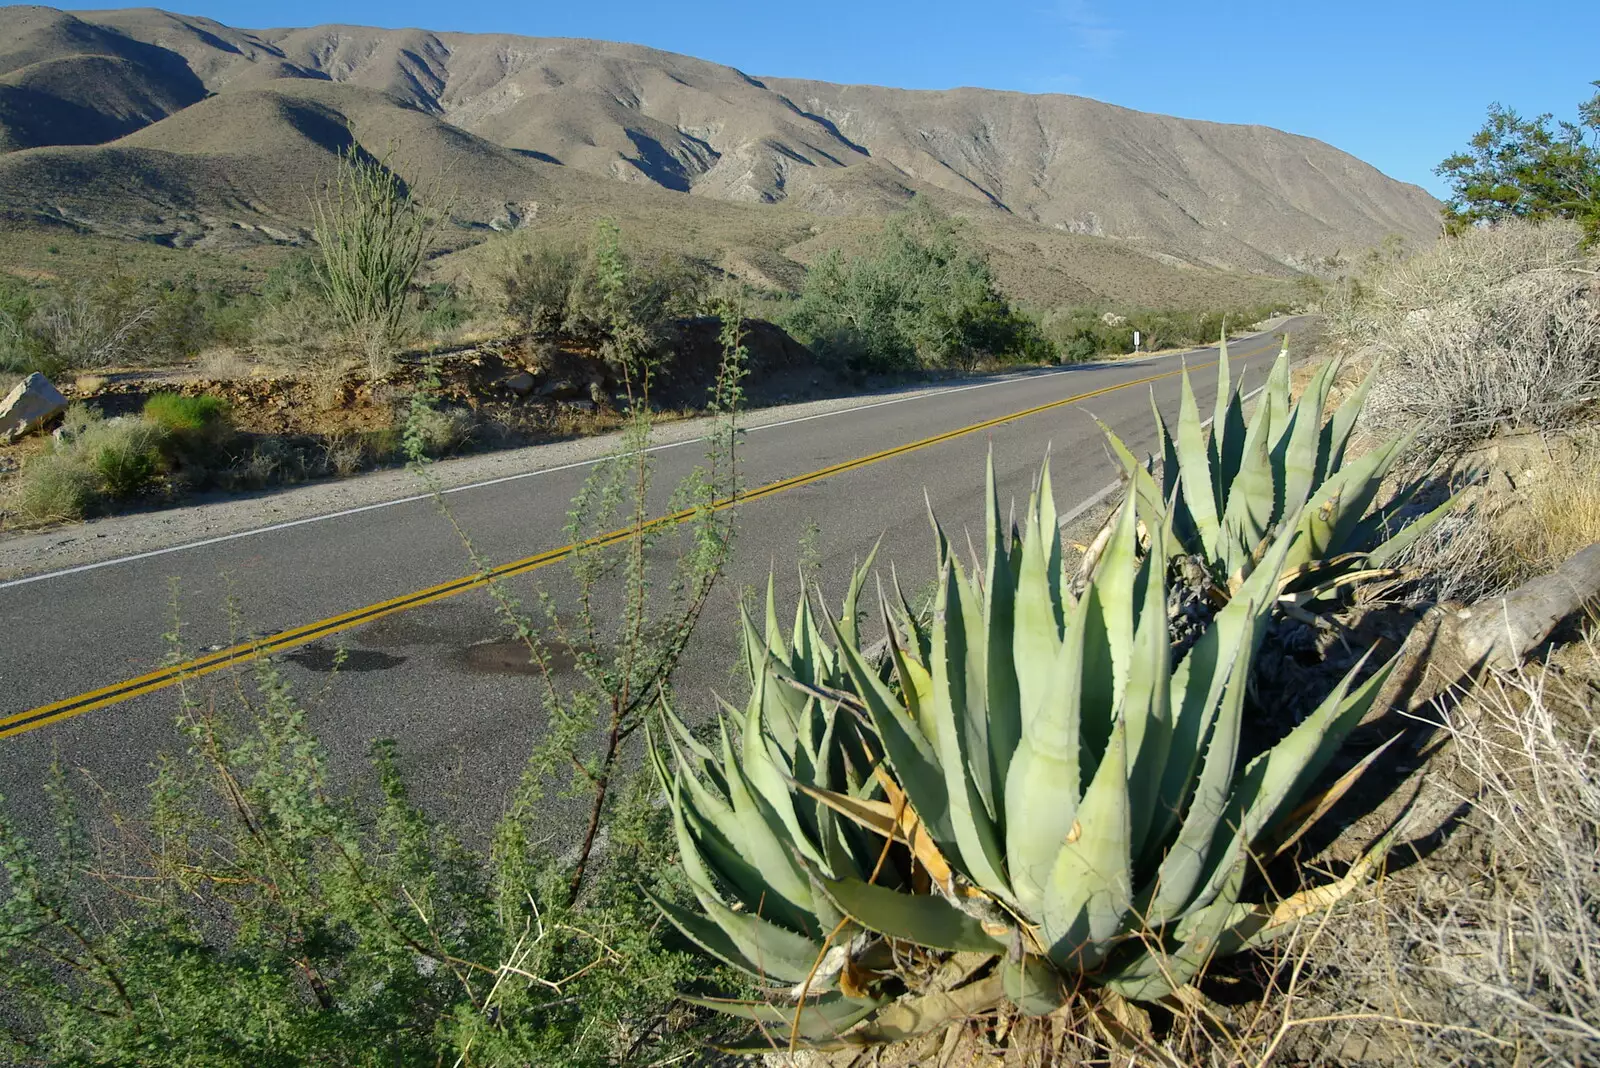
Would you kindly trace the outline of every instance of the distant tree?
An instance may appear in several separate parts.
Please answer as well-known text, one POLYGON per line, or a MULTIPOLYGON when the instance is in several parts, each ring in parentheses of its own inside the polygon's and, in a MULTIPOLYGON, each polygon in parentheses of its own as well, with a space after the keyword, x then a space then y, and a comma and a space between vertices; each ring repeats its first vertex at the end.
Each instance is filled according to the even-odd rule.
MULTIPOLYGON (((1558 218, 1575 220, 1583 227, 1588 244, 1600 240, 1600 96, 1600 91, 1578 108, 1578 122, 1559 121, 1553 125, 1551 114, 1526 119, 1499 103, 1490 106, 1485 126, 1472 138, 1469 149, 1444 160, 1435 172, 1450 181, 1453 195, 1445 207, 1445 228, 1453 234, 1471 226, 1513 218, 1535 220, 1558 218)), ((1600 90, 1600 80, 1590 84, 1600 90)))

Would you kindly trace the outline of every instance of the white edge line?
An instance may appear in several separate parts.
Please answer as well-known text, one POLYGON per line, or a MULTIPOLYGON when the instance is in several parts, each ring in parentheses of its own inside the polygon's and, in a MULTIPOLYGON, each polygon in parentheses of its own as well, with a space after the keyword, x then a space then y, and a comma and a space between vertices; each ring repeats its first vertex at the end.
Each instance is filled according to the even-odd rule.
MULTIPOLYGON (((135 562, 250 537, 430 499, 435 495, 428 492, 297 519, 30 576, 0 581, 1 590, 135 562)), ((1086 370, 1105 369, 1169 358, 1165 356, 1153 356, 1140 361, 1121 361, 1109 364, 1075 365, 1034 375, 1012 375, 984 382, 919 393, 750 427, 743 430, 746 434, 788 426, 819 419, 860 412, 905 402, 932 398, 1035 378, 1049 377, 1086 370)), ((441 490, 440 495, 453 494, 594 465, 610 458, 611 455, 479 481, 441 490)), ((1120 483, 1115 483, 1069 514, 1063 523, 1075 518, 1107 495, 1120 483)), ((656 452, 705 441, 703 436, 648 447, 645 452, 656 452)), ((1211 350, 1201 349, 1192 353, 1204 353, 1211 350)), ((1239 340, 1252 340, 1256 334, 1239 340)))

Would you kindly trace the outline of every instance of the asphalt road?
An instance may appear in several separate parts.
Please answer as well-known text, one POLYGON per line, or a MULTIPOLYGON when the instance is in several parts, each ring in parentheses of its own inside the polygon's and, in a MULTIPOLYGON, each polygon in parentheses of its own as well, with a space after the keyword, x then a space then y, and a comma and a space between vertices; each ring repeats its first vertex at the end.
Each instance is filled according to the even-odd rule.
MULTIPOLYGON (((741 590, 763 586, 775 564, 783 611, 793 611, 801 536, 810 527, 828 599, 836 605, 851 567, 882 536, 881 565, 894 561, 908 592, 931 578, 935 564, 923 493, 953 537, 970 528, 980 543, 984 452, 993 446, 1000 496, 1025 500, 1038 463, 1050 448, 1057 506, 1064 513, 1105 486, 1117 474, 1092 417, 1103 419, 1140 455, 1154 446, 1150 393, 1171 421, 1176 415, 1182 362, 1190 364, 1202 412, 1209 411, 1215 391, 1214 348, 1147 360, 1040 372, 979 381, 912 398, 867 398, 860 407, 752 430, 742 439, 742 481, 752 489, 985 422, 993 425, 805 482, 741 507, 735 560, 702 620, 676 681, 680 702, 691 715, 711 708, 713 690, 738 697, 736 607, 741 590), (1098 391, 1097 395, 1030 415, 1010 415, 1098 391)), ((31 711, 157 670, 169 652, 175 591, 184 647, 192 653, 231 645, 245 633, 281 632, 466 576, 473 571, 457 535, 429 502, 418 501, 0 589, 0 789, 20 823, 35 825, 42 812, 41 784, 52 758, 90 773, 119 805, 136 806, 159 754, 179 749, 176 690, 167 688, 32 725, 31 711)), ((498 813, 541 729, 537 682, 515 658, 487 655, 484 644, 508 637, 484 592, 476 589, 333 632, 277 654, 343 778, 360 772, 373 739, 395 738, 404 768, 426 807, 474 827, 498 813), (343 668, 331 671, 336 648, 349 650, 343 668)), ((568 504, 590 469, 586 465, 452 495, 452 509, 480 553, 499 563, 562 546, 568 504)), ((1278 344, 1274 333, 1234 342, 1235 383, 1259 385, 1278 344)), ((701 448, 688 444, 655 454, 661 497, 701 459, 701 448)), ((560 563, 508 581, 529 604, 537 587, 563 592, 560 563)), ((191 685, 229 701, 233 667, 191 685)), ((564 815, 552 809, 552 834, 562 836, 564 815)))

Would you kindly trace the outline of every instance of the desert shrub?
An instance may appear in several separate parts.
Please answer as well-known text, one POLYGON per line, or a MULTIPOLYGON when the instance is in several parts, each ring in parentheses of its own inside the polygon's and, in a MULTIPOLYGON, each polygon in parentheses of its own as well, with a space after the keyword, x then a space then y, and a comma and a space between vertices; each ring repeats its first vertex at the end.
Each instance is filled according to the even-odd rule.
POLYGON ((1441 816, 1456 808, 1459 818, 1411 864, 1337 911, 1303 950, 1293 1005, 1278 1006, 1284 1020, 1301 1017, 1302 1054, 1333 1054, 1326 1063, 1577 1065, 1600 1058, 1600 750, 1600 710, 1593 693, 1600 680, 1600 651, 1591 640, 1575 642, 1551 666, 1490 673, 1426 715, 1440 724, 1440 751, 1431 760, 1427 811, 1441 816))
POLYGON ((438 339, 448 337, 471 321, 477 309, 467 292, 448 282, 434 282, 422 288, 418 296, 417 325, 419 332, 426 337, 438 339))
POLYGON ((407 316, 409 294, 430 242, 435 223, 406 182, 388 166, 388 161, 369 158, 356 146, 341 154, 333 186, 315 203, 313 233, 319 248, 317 273, 324 295, 349 339, 364 351, 370 371, 376 378, 388 372, 394 345, 400 340, 407 316))
POLYGON ((116 274, 100 280, 78 280, 51 292, 35 314, 40 331, 63 364, 75 368, 99 368, 124 364, 162 364, 193 358, 207 338, 198 290, 191 282, 152 282, 116 274))
POLYGON ((568 903, 565 867, 535 844, 545 836, 544 807, 523 803, 500 821, 488 849, 474 851, 427 819, 409 797, 391 744, 374 748, 370 778, 377 788, 345 794, 332 789, 329 760, 284 680, 263 662, 237 702, 218 710, 199 700, 186 702, 178 726, 186 747, 157 768, 146 813, 118 813, 113 834, 92 836, 64 773, 52 780, 56 832, 40 850, 0 813, 0 979, 8 993, 0 1024, 0 1057, 13 1064, 459 1064, 568 1066, 635 1063, 646 1046, 652 1058, 685 1056, 701 1041, 692 1017, 679 1012, 668 1022, 673 986, 694 974, 683 957, 663 946, 641 885, 679 900, 685 895, 666 859, 670 839, 644 791, 625 791, 611 820, 608 852, 596 864, 581 905, 568 903))
POLYGON ((557 244, 545 239, 512 255, 502 277, 506 312, 523 329, 537 336, 548 336, 562 329, 567 320, 571 295, 583 270, 585 255, 577 246, 557 244))
POLYGON ((45 453, 33 459, 23 469, 13 504, 26 517, 37 522, 79 519, 112 502, 134 499, 146 491, 165 468, 163 449, 167 436, 162 427, 137 416, 105 420, 95 411, 77 403, 68 409, 59 440, 45 453))
POLYGON ((875 243, 862 255, 849 259, 835 249, 809 268, 799 298, 785 318, 784 325, 805 343, 862 371, 884 371, 942 367, 970 368, 985 359, 1013 362, 1054 360, 1054 347, 1033 320, 1013 307, 1000 292, 985 257, 971 245, 962 225, 919 198, 909 210, 891 218, 875 243))
POLYGON ((1429 439, 1443 446, 1486 438, 1502 428, 1553 429, 1569 425, 1600 400, 1600 290, 1596 290, 1595 262, 1580 249, 1580 231, 1570 223, 1510 223, 1470 230, 1411 258, 1388 265, 1367 280, 1338 329, 1351 343, 1368 348, 1389 366, 1373 398, 1373 415, 1382 426, 1421 426, 1429 439))
POLYGON ((673 253, 651 253, 625 247, 614 225, 602 222, 587 244, 561 243, 546 239, 523 240, 505 256, 500 275, 506 314, 535 338, 563 334, 601 342, 616 335, 620 320, 639 335, 631 344, 648 349, 659 342, 662 328, 675 319, 698 314, 708 288, 704 267, 673 253))
POLYGON ((435 457, 454 452, 471 440, 476 424, 470 411, 458 408, 437 407, 429 405, 414 411, 408 417, 407 432, 415 434, 424 455, 435 457))
POLYGON ((318 279, 315 262, 309 255, 296 254, 274 267, 267 276, 251 326, 249 344, 257 355, 287 362, 325 364, 339 332, 337 320, 318 279))

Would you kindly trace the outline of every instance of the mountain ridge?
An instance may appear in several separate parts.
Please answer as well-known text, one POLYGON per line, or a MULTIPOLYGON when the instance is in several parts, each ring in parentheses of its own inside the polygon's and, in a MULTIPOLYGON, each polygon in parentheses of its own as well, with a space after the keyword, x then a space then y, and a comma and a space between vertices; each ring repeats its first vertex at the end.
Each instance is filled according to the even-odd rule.
POLYGON ((1078 96, 981 89, 911 90, 747 74, 734 67, 639 45, 589 40, 335 25, 252 30, 150 8, 71 12, 42 7, 0 8, 0 214, 17 222, 96 229, 183 243, 227 240, 242 234, 303 238, 307 192, 324 181, 336 150, 356 143, 379 157, 394 154, 407 177, 450 172, 463 225, 482 227, 528 216, 527 208, 665 191, 696 218, 752 204, 828 221, 880 218, 920 192, 988 227, 1022 226, 1066 238, 1103 238, 1167 266, 1291 277, 1322 257, 1378 244, 1392 233, 1421 244, 1437 233, 1437 201, 1318 140, 1256 125, 1234 125, 1151 114, 1078 96))

